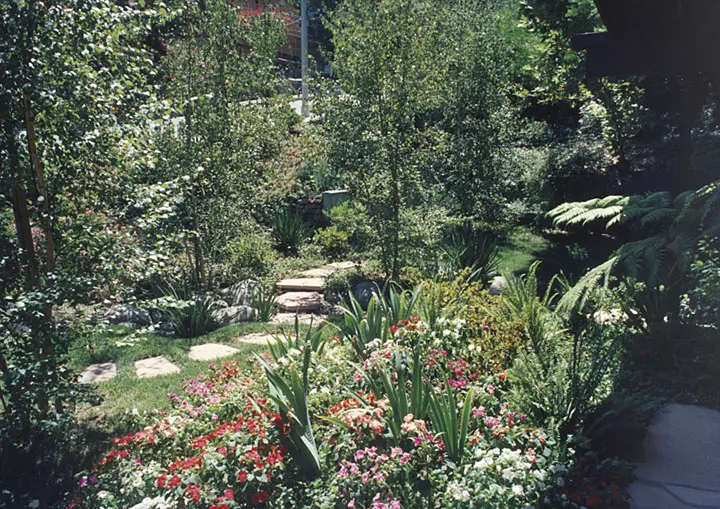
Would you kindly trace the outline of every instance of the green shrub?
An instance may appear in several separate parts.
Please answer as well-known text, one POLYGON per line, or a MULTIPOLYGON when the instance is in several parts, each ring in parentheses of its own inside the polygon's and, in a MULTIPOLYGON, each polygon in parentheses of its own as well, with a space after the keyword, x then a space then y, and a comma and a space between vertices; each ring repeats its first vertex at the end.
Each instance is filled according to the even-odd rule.
POLYGON ((346 231, 339 230, 337 226, 333 225, 329 227, 318 229, 315 234, 314 241, 321 249, 322 254, 333 261, 341 258, 347 254, 349 246, 349 235, 346 231))
POLYGON ((454 342, 449 343, 453 350, 453 354, 463 358, 470 363, 486 369, 496 366, 510 366, 522 344, 523 340, 521 324, 517 321, 506 318, 502 313, 504 304, 501 297, 490 295, 480 283, 466 281, 471 269, 465 269, 453 282, 435 282, 424 286, 425 304, 420 304, 420 310, 437 318, 439 308, 443 309, 442 315, 455 317, 466 321, 465 336, 454 342))
POLYGON ((366 208, 360 203, 353 201, 346 201, 326 212, 327 216, 331 222, 339 231, 347 234, 350 246, 356 251, 365 251, 368 247, 372 231, 369 225, 369 220, 366 208))
POLYGON ((230 264, 230 278, 232 282, 242 281, 249 279, 257 279, 265 277, 271 269, 274 256, 270 241, 266 236, 259 232, 249 232, 237 240, 230 243, 227 247, 227 251, 230 264))
POLYGON ((303 221, 301 217, 288 211, 284 211, 276 215, 273 222, 273 238, 275 243, 275 247, 279 252, 293 256, 297 255, 301 244, 310 236, 310 230, 307 224, 303 221))

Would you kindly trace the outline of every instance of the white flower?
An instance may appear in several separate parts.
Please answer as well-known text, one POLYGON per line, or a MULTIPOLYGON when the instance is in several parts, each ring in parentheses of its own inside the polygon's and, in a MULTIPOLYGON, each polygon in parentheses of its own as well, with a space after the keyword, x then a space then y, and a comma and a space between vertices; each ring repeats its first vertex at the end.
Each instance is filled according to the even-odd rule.
POLYGON ((518 485, 513 485, 511 489, 512 489, 513 494, 518 497, 520 497, 524 496, 524 489, 522 486, 518 485))
POLYGON ((34 499, 28 503, 28 507, 31 509, 36 509, 40 506, 40 502, 38 499, 34 499))

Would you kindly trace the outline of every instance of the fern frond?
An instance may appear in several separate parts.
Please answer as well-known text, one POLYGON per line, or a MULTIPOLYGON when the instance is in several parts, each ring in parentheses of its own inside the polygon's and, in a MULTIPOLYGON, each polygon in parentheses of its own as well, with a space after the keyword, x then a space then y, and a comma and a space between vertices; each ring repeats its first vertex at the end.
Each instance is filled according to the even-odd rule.
POLYGON ((587 296, 596 288, 609 285, 610 277, 617 264, 619 259, 616 255, 608 260, 592 269, 588 272, 571 288, 565 293, 558 303, 558 309, 564 311, 568 312, 574 309, 581 309, 584 305, 587 296))

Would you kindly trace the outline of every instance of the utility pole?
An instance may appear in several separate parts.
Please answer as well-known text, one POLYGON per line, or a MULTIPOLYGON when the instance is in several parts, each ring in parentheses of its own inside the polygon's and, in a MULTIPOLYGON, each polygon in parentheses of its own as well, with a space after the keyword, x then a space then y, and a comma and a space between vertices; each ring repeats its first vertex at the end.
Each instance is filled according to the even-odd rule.
POLYGON ((308 93, 308 6, 307 4, 308 0, 301 0, 301 74, 302 100, 301 111, 303 116, 307 117, 309 116, 308 93))

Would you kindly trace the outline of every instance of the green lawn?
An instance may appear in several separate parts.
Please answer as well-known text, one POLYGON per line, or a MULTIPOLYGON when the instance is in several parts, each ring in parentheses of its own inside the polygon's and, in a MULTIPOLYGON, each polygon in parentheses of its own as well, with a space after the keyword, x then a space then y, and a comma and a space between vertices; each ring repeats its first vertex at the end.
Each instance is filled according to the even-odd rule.
POLYGON ((507 239, 499 248, 499 272, 522 273, 526 272, 533 262, 544 257, 548 253, 552 247, 552 243, 541 235, 526 227, 520 227, 512 231, 507 239))

